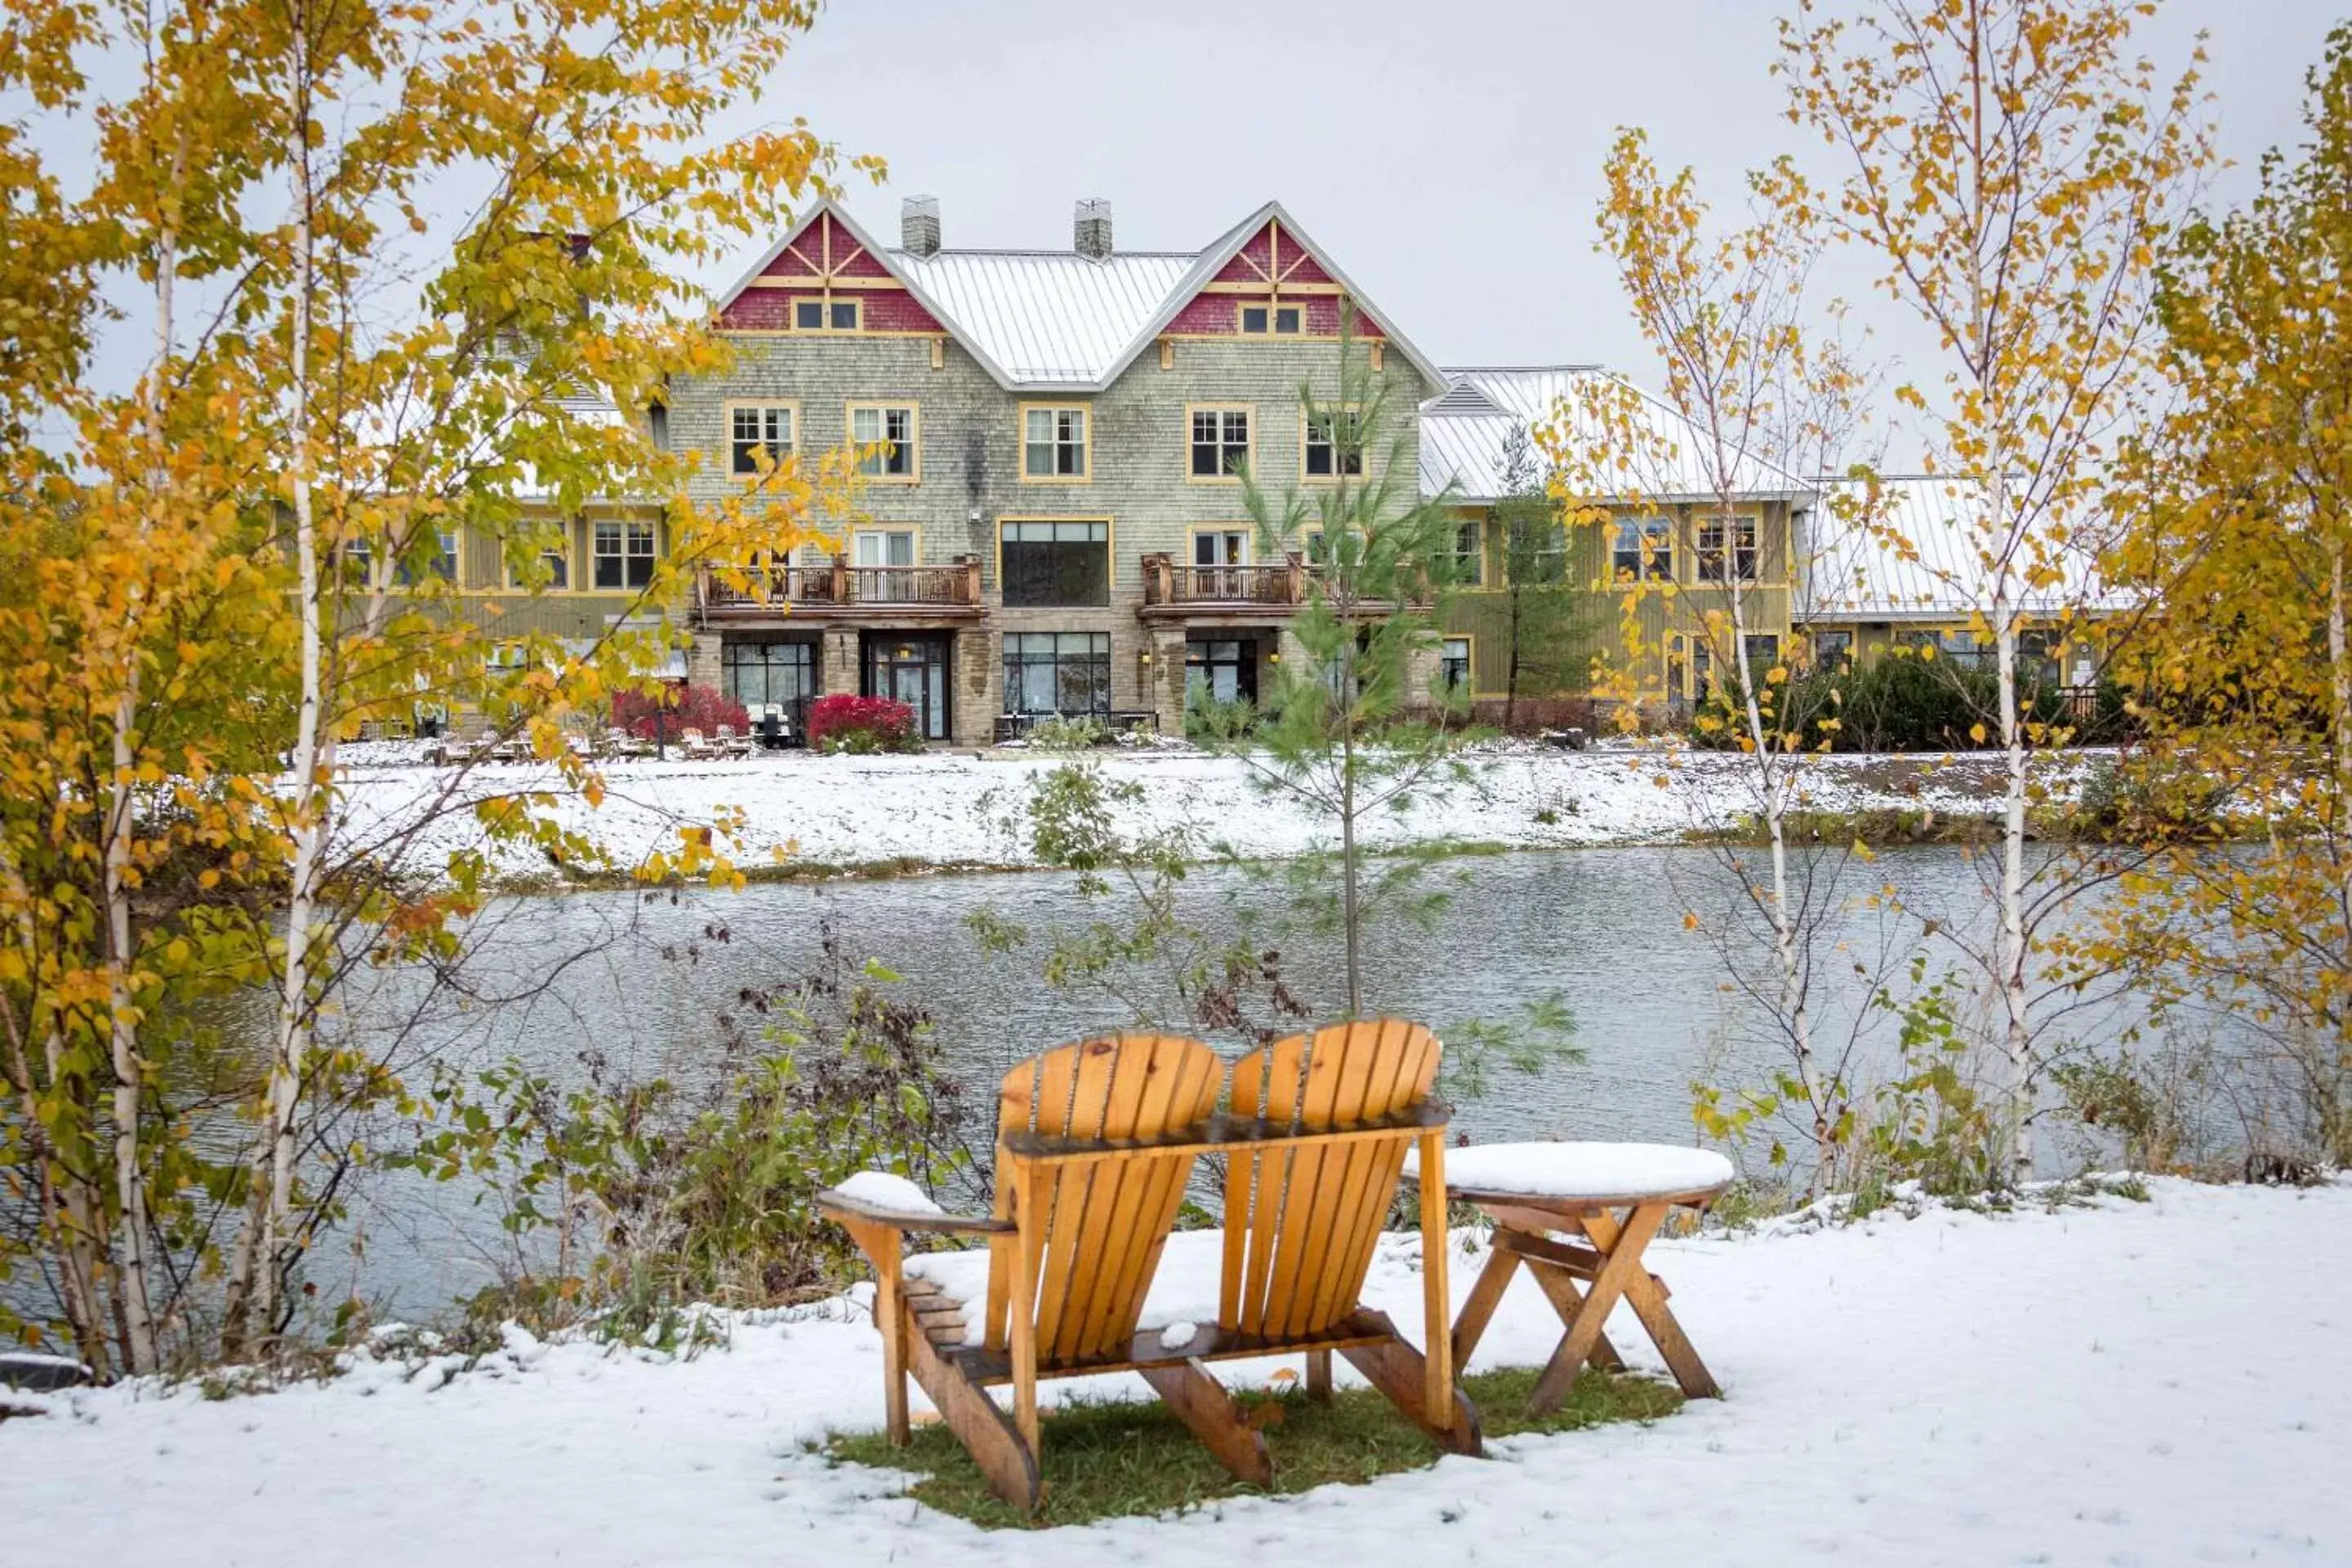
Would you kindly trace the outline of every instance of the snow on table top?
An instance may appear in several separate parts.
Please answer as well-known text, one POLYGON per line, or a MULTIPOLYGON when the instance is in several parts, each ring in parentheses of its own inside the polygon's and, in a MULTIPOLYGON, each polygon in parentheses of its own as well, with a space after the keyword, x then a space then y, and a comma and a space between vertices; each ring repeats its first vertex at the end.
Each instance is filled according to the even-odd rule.
MULTIPOLYGON (((1664 1144, 1591 1142, 1496 1143, 1446 1151, 1444 1171, 1448 1189, 1465 1189, 1545 1197, 1627 1200, 1651 1195, 1690 1193, 1730 1183, 1736 1172, 1727 1158, 1713 1151, 1664 1144)), ((1417 1151, 1407 1155, 1406 1175, 1417 1176, 1417 1151)))
POLYGON ((900 1214, 934 1215, 945 1213, 918 1184, 902 1176, 880 1171, 861 1171, 843 1181, 834 1189, 843 1196, 877 1208, 900 1214))
MULTIPOLYGON (((1142 1332, 1184 1323, 1215 1322, 1218 1315, 1223 1253, 1222 1229, 1173 1232, 1164 1246, 1138 1326, 1142 1332)), ((908 1277, 931 1280, 950 1299, 965 1304, 965 1343, 981 1344, 984 1329, 983 1315, 978 1305, 985 1300, 990 1253, 985 1247, 955 1251, 920 1254, 907 1258, 903 1270, 908 1277)))

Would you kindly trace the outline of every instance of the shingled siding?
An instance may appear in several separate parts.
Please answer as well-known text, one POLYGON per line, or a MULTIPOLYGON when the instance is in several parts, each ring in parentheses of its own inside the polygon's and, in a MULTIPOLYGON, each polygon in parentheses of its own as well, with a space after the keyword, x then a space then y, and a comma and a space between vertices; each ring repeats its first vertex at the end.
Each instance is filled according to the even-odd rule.
MULTIPOLYGON (((704 458, 694 493, 706 500, 729 494, 727 408, 731 402, 773 398, 798 402, 801 450, 814 453, 847 441, 847 404, 899 400, 919 405, 919 483, 873 482, 862 500, 874 526, 913 526, 922 563, 944 564, 967 552, 980 556, 987 613, 977 629, 958 631, 953 660, 954 741, 962 745, 986 741, 1003 707, 1000 638, 1003 631, 1108 631, 1112 637, 1112 705, 1119 710, 1154 708, 1146 630, 1136 613, 1142 601, 1141 555, 1161 551, 1189 562, 1192 527, 1247 521, 1239 485, 1189 479, 1189 407, 1194 404, 1252 405, 1254 457, 1260 482, 1277 493, 1301 482, 1301 381, 1332 396, 1339 380, 1335 342, 1175 342, 1170 369, 1151 346, 1106 391, 1093 395, 1006 392, 951 339, 936 370, 929 338, 739 336, 728 374, 674 385, 669 408, 671 438, 704 458), (1000 601, 998 533, 1003 519, 1106 519, 1110 522, 1111 603, 1103 607, 1003 610, 1000 601), (1078 404, 1089 408, 1089 478, 1084 482, 1024 482, 1021 410, 1023 404, 1078 404)), ((1416 404, 1433 391, 1400 355, 1389 354, 1380 376, 1389 386, 1385 427, 1372 433, 1367 465, 1375 472, 1392 459, 1412 475, 1418 464, 1416 404)))

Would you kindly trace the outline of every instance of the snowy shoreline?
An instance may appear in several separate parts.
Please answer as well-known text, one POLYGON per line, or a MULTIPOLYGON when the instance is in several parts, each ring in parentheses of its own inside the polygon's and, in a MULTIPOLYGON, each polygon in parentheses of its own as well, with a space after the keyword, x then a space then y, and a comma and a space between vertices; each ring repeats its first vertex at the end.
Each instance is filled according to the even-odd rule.
MULTIPOLYGON (((783 753, 735 761, 614 761, 601 765, 604 799, 596 808, 562 788, 554 770, 539 764, 484 764, 463 783, 458 805, 539 791, 557 792, 551 811, 567 826, 596 838, 621 871, 677 844, 681 830, 731 820, 728 853, 744 868, 783 866, 809 874, 884 867, 896 869, 1024 868, 1034 862, 998 826, 1034 776, 1069 759, 1058 754, 1008 751, 863 757, 783 753)), ((1726 753, 1633 747, 1566 751, 1516 746, 1471 754, 1474 780, 1368 824, 1367 838, 1376 850, 1454 842, 1528 849, 1671 843, 1753 819, 1759 804, 1740 758, 1726 753)), ((1327 840, 1331 828, 1287 801, 1255 791, 1243 761, 1181 749, 1087 752, 1112 782, 1139 785, 1140 800, 1120 811, 1133 829, 1183 821, 1247 859, 1295 857, 1327 840)), ((1997 757, 1844 755, 1811 760, 1806 809, 1842 816, 1927 811, 1948 816, 1985 812, 1996 792, 1997 757)), ((448 774, 394 748, 347 747, 346 807, 350 841, 385 840, 433 807, 448 774)), ((408 864, 422 871, 467 846, 481 847, 509 887, 550 889, 575 879, 530 845, 490 845, 468 811, 443 806, 409 847, 408 864)), ((2071 793, 2101 753, 2067 752, 2041 763, 2046 781, 2071 793)))
MULTIPOLYGON (((256 1565, 315 1562, 323 1545, 357 1568, 483 1562, 583 1564, 826 1563, 1225 1564, 1234 1561, 1420 1563, 1442 1554, 1517 1562, 1554 1548, 1569 1523, 1615 1563, 2347 1561, 2352 1533, 2335 1479, 2352 1470, 2352 1338, 2344 1334, 2341 1258, 2352 1245, 2352 1181, 2300 1191, 2157 1179, 2147 1198, 1993 1215, 1941 1206, 1884 1210, 1855 1223, 1660 1241, 1646 1256, 1674 1289, 1674 1309, 1727 1392, 1660 1422, 1497 1443, 1486 1461, 1455 1458, 1374 1482, 1044 1532, 990 1532, 911 1504, 895 1473, 828 1463, 803 1445, 882 1422, 879 1342, 852 1296, 808 1311, 735 1315, 729 1344, 686 1360, 519 1334, 472 1368, 365 1358, 346 1376, 252 1397, 207 1399, 199 1385, 133 1385, 43 1396, 48 1415, 0 1424, 0 1518, 23 1561, 256 1565)), ((1471 1366, 1541 1363, 1559 1326, 1524 1271, 1510 1287, 1471 1366)), ((1370 1304, 1419 1322, 1418 1237, 1385 1240, 1367 1287, 1370 1304)), ((1144 1397, 1139 1379, 1126 1375, 1048 1384, 1048 1397, 1144 1397)), ((1612 1335, 1637 1368, 1658 1363, 1622 1306, 1612 1335)), ((1222 1364, 1234 1385, 1262 1385, 1288 1362, 1222 1364)), ((1450 1270, 1457 1306, 1478 1271, 1473 1237, 1450 1270)))

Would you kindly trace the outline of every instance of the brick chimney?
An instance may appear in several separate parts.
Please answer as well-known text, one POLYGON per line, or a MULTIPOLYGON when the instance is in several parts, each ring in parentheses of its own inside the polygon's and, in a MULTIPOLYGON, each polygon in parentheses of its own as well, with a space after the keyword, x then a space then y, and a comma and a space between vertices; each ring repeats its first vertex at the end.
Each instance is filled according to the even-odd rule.
POLYGON ((1074 247, 1078 255, 1098 259, 1109 257, 1113 248, 1112 209, 1109 200, 1102 198, 1089 198, 1076 201, 1074 215, 1074 247))
POLYGON ((934 257, 940 248, 941 230, 939 200, 930 195, 906 197, 902 205, 901 225, 902 248, 908 253, 922 258, 934 257))

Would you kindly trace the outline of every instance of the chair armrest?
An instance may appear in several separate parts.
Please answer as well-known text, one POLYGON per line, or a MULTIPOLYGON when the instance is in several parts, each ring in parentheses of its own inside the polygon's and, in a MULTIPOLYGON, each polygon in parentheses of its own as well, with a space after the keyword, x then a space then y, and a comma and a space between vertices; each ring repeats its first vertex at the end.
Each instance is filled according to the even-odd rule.
POLYGON ((847 1195, 835 1189, 824 1189, 816 1195, 819 1211, 835 1219, 852 1219, 886 1226, 902 1232, 984 1235, 1016 1233, 1018 1227, 1013 1221, 942 1213, 914 1213, 886 1208, 847 1195))

